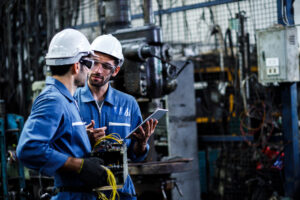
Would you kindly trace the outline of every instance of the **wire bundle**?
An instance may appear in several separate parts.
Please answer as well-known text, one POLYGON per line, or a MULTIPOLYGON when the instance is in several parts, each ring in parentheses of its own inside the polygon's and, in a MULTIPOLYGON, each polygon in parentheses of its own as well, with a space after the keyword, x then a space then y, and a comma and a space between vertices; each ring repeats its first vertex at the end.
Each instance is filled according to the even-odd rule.
POLYGON ((123 141, 120 135, 116 133, 112 133, 108 135, 103 137, 96 141, 95 146, 94 144, 94 148, 99 145, 99 144, 105 140, 110 140, 108 139, 115 141, 120 144, 124 143, 123 142, 123 141))
MULTIPOLYGON (((103 166, 106 171, 108 176, 107 178, 107 182, 111 188, 112 190, 112 191, 109 198, 107 198, 105 194, 99 191, 97 192, 98 194, 98 199, 105 200, 115 200, 117 195, 119 200, 120 198, 120 197, 117 191, 117 186, 115 177, 111 170, 106 167, 103 166)), ((120 135, 116 133, 112 133, 108 135, 103 137, 96 141, 94 148, 96 147, 102 142, 106 140, 112 140, 120 144, 124 143, 120 135)))

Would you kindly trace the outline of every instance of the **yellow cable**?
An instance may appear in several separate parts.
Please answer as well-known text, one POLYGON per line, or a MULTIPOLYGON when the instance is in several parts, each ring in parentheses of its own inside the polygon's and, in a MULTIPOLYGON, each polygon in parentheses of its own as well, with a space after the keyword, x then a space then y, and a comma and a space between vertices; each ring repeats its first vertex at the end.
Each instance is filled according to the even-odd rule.
POLYGON ((106 168, 107 167, 101 166, 106 170, 107 174, 107 181, 109 185, 110 187, 111 185, 112 190, 111 194, 109 198, 107 198, 105 194, 101 192, 98 192, 98 199, 105 200, 114 200, 116 199, 116 195, 117 195, 119 200, 120 198, 120 197, 117 191, 117 187, 116 180, 113 174, 110 169, 106 168))
POLYGON ((103 200, 108 200, 108 198, 106 197, 104 193, 100 192, 98 192, 98 199, 103 200))

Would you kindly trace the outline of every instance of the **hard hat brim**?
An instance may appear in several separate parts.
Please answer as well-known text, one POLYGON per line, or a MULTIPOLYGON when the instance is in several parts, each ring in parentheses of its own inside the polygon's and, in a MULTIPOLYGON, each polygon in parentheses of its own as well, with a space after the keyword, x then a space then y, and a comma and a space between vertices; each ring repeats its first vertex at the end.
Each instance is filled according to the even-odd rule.
POLYGON ((53 66, 67 65, 72 64, 79 62, 79 61, 82 57, 91 55, 95 56, 94 52, 92 51, 88 52, 82 52, 78 54, 78 55, 74 57, 58 58, 47 58, 46 56, 46 65, 53 66))

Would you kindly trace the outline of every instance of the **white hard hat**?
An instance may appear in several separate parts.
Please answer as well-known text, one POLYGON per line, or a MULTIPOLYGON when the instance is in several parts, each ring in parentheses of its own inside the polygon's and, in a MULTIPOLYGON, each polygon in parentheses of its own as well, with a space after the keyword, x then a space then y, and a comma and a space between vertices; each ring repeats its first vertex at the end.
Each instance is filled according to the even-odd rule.
POLYGON ((82 56, 86 56, 90 54, 93 54, 90 43, 89 42, 87 38, 80 32, 74 29, 64 29, 56 34, 52 39, 49 46, 48 52, 45 58, 46 58, 46 64, 51 66, 72 64, 78 62, 82 56))
POLYGON ((111 56, 119 60, 119 66, 123 65, 124 57, 122 52, 122 48, 121 44, 118 39, 113 36, 110 34, 107 35, 103 35, 99 36, 92 42, 91 47, 92 45, 92 50, 98 52, 106 54, 111 56))

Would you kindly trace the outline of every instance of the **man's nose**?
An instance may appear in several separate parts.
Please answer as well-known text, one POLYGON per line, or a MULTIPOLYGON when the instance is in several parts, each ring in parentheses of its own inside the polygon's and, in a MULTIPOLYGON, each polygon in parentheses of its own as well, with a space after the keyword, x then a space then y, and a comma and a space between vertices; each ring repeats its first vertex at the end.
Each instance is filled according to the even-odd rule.
POLYGON ((99 64, 95 66, 95 71, 99 73, 102 73, 103 72, 103 68, 101 64, 99 64))

